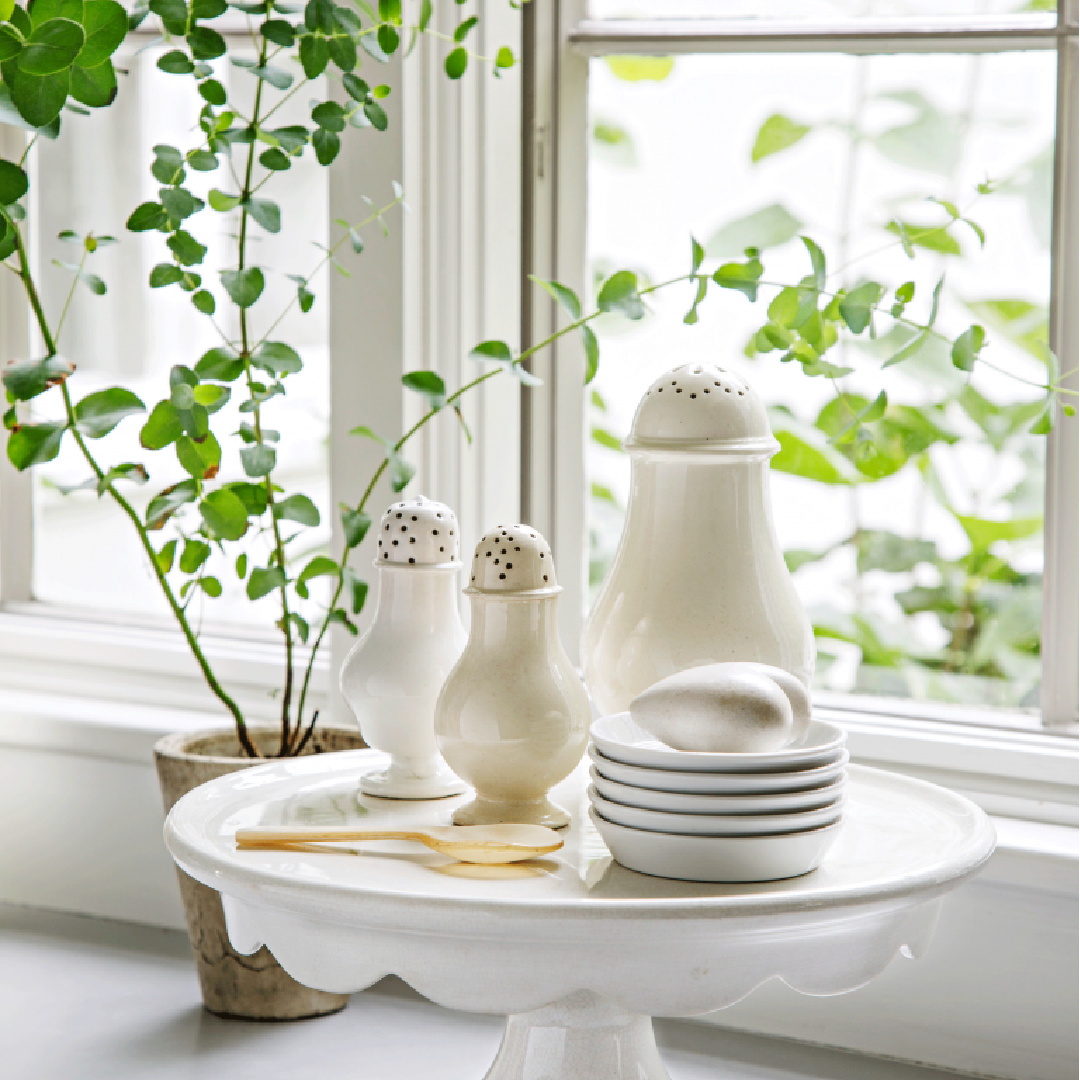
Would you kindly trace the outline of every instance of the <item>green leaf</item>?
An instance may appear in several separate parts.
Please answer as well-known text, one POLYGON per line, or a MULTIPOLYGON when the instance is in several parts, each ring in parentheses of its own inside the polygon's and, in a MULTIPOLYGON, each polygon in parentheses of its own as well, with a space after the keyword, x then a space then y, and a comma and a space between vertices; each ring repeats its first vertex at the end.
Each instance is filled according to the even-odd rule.
POLYGON ((115 98, 118 91, 115 70, 111 61, 107 60, 93 68, 72 67, 68 92, 74 99, 89 107, 96 108, 108 106, 115 98))
POLYGON ((496 340, 489 340, 480 343, 471 350, 469 354, 470 358, 482 361, 490 360, 500 363, 513 364, 513 355, 509 346, 505 342, 496 340))
POLYGON ((861 425, 868 424, 881 419, 885 414, 888 403, 886 391, 881 391, 874 400, 869 402, 856 395, 848 395, 829 403, 819 415, 817 422, 818 427, 830 434, 833 442, 840 443, 854 439, 861 425), (826 415, 831 418, 834 414, 829 410, 840 410, 835 415, 839 418, 835 421, 826 421, 826 415), (858 409, 852 416, 851 409, 858 409))
POLYGON ((324 576, 337 576, 339 572, 339 565, 334 559, 321 555, 312 558, 303 569, 297 579, 294 586, 297 593, 302 599, 309 599, 308 582, 314 578, 324 576))
POLYGON ((196 386, 193 391, 196 402, 206 408, 209 413, 215 413, 226 404, 231 396, 231 390, 227 387, 210 384, 196 386))
MULTIPOLYGON (((227 100, 227 92, 223 84, 218 79, 208 79, 201 82, 198 87, 199 93, 209 104, 220 107, 225 105, 227 100)), ((192 156, 200 151, 193 151, 189 156, 189 161, 192 161, 192 156)))
POLYGON ((276 450, 272 447, 261 443, 240 449, 240 455, 245 473, 252 478, 259 478, 270 474, 276 465, 276 450))
POLYGON ((183 435, 176 440, 175 447, 179 463, 190 475, 199 480, 213 479, 218 474, 221 458, 221 448, 213 433, 207 433, 200 441, 183 435))
POLYGON ((246 576, 247 566, 247 557, 246 553, 241 553, 237 558, 235 562, 235 571, 238 578, 242 580, 246 576))
POLYGON ((12 162, 0 160, 0 205, 5 206, 11 205, 21 199, 28 189, 29 185, 28 177, 21 167, 12 162))
POLYGON ((271 374, 279 376, 299 372, 303 366, 300 356, 292 347, 280 342, 266 342, 259 347, 251 357, 252 365, 271 374))
POLYGON ((17 470, 22 471, 29 467, 55 459, 59 452, 61 442, 66 426, 62 424, 52 423, 18 425, 9 435, 7 450, 9 460, 17 470))
POLYGON ((839 312, 849 330, 856 334, 862 333, 870 323, 874 309, 884 293, 884 289, 880 284, 871 281, 862 284, 843 296, 839 303, 839 312))
POLYGON ((345 627, 354 637, 360 632, 358 626, 349 619, 347 614, 342 608, 334 608, 327 614, 326 619, 327 623, 339 623, 345 627))
POLYGON ((159 194, 162 205, 171 219, 175 222, 184 220, 203 208, 205 203, 182 187, 165 187, 160 190, 159 194))
POLYGON ((375 128, 379 131, 385 131, 388 126, 388 118, 386 113, 378 103, 372 100, 363 103, 363 113, 375 128))
POLYGON ((243 361, 231 350, 225 347, 220 346, 209 349, 200 359, 194 369, 199 378, 224 382, 231 382, 240 376, 244 369, 243 361))
MULTIPOLYGON (((186 266, 196 265, 202 262, 208 249, 185 230, 177 230, 167 239, 167 245, 179 263, 186 266)), ((223 272, 222 276, 224 281, 224 274, 229 272, 223 272)))
POLYGON ((698 316, 697 309, 706 296, 709 278, 706 276, 700 276, 696 278, 696 290, 694 299, 690 308, 684 317, 683 322, 688 325, 694 325, 698 320, 698 316))
POLYGON ((197 539, 187 538, 179 562, 179 569, 185 574, 193 574, 205 563, 211 552, 210 545, 197 539))
POLYGON ((584 381, 585 385, 591 383, 597 373, 599 364, 599 347, 596 335, 588 325, 584 324, 580 327, 586 362, 585 377, 584 381))
MULTIPOLYGON (((12 25, 0 25, 0 63, 5 63, 17 57, 23 46, 23 39, 12 25)), ((14 0, 0 0, 0 10, 9 3, 13 11, 14 5, 14 0)), ((0 19, 0 23, 5 21, 6 17, 0 19)))
POLYGON ((183 277, 183 271, 173 263, 162 263, 153 267, 149 279, 150 288, 161 288, 181 281, 183 277))
POLYGON ((12 102, 23 120, 33 128, 42 128, 56 121, 65 103, 70 85, 70 71, 66 68, 48 76, 33 76, 21 70, 15 70, 9 78, 5 75, 12 102))
POLYGON ((346 567, 343 574, 345 587, 350 599, 350 606, 354 615, 360 613, 365 605, 368 592, 368 584, 357 576, 351 568, 346 567))
POLYGON ((168 446, 183 434, 183 426, 177 408, 168 400, 162 400, 156 404, 140 432, 140 443, 145 449, 158 450, 168 446))
POLYGON ((227 488, 222 488, 208 494, 198 506, 204 521, 214 536, 224 540, 235 541, 240 539, 247 530, 247 511, 244 504, 234 492, 227 488))
POLYGON ((320 128, 312 135, 312 145, 315 152, 316 158, 320 165, 327 166, 333 162, 340 150, 340 139, 336 134, 324 128, 320 128))
POLYGON ((603 428, 598 426, 593 426, 590 433, 592 441, 602 447, 620 452, 622 452, 623 448, 621 439, 617 436, 603 428))
POLYGON ((974 324, 967 329, 956 338, 952 345, 951 352, 951 358, 955 367, 961 370, 969 372, 973 370, 975 362, 986 341, 984 328, 980 325, 974 324))
POLYGON ((211 597, 216 598, 222 594, 222 586, 219 580, 215 576, 208 575, 198 578, 198 584, 201 590, 211 597))
POLYGON ((648 81, 664 81, 671 73, 675 62, 673 57, 633 55, 624 56, 606 56, 605 61, 615 77, 623 81, 633 82, 648 81))
POLYGON ((268 503, 267 491, 264 484, 256 484, 245 481, 239 481, 226 485, 226 489, 233 493, 241 502, 250 516, 258 517, 266 511, 268 503))
POLYGON ((602 311, 619 313, 632 320, 639 320, 645 316, 645 308, 638 291, 637 275, 632 271, 624 270, 613 274, 603 284, 597 297, 597 306, 602 311))
POLYGON ((903 536, 887 530, 871 530, 859 529, 853 537, 856 552, 858 573, 863 574, 875 570, 897 573, 912 571, 921 563, 936 564, 938 557, 937 547, 934 541, 903 536))
POLYGON ((256 222, 269 233, 279 233, 281 226, 281 219, 280 210, 277 204, 269 200, 252 198, 242 205, 256 222))
POLYGON ((766 157, 795 145, 811 130, 810 126, 792 120, 782 114, 777 113, 768 117, 759 129, 751 151, 751 159, 754 164, 766 157))
POLYGON ((181 36, 186 33, 189 16, 188 7, 184 0, 150 0, 149 5, 151 11, 159 16, 167 32, 174 35, 181 36))
POLYGON ((731 221, 720 227, 705 244, 706 254, 716 257, 728 257, 742 254, 748 248, 753 247, 761 250, 781 246, 794 238, 802 227, 802 222, 781 205, 777 203, 731 221))
POLYGON ((251 307, 261 296, 265 286, 265 281, 262 271, 257 267, 249 267, 243 270, 235 270, 221 271, 220 276, 223 284, 230 297, 237 306, 245 309, 251 307))
POLYGON ((142 464, 134 463, 126 463, 109 469, 101 479, 96 481, 96 491, 100 497, 114 481, 125 480, 141 485, 149 481, 149 475, 146 469, 142 464))
POLYGON ((313 502, 308 496, 296 493, 289 496, 274 505, 274 514, 277 519, 290 520, 309 527, 315 527, 319 525, 321 519, 318 510, 313 502))
POLYGON ((782 449, 770 460, 770 467, 774 471, 787 473, 830 485, 841 485, 851 483, 852 470, 844 458, 825 443, 812 441, 809 433, 801 434, 788 430, 779 430, 774 433, 782 449))
POLYGON ((167 216, 165 210, 158 202, 144 202, 134 210, 127 220, 126 226, 129 231, 136 232, 142 232, 157 229, 167 223, 167 216))
POLYGON ((161 572, 166 574, 170 572, 173 566, 177 544, 176 538, 170 540, 164 545, 160 551, 155 552, 154 559, 161 572))
POLYGON ((226 53, 227 47, 225 40, 221 34, 209 27, 195 25, 187 36, 187 42, 196 60, 207 60, 219 57, 226 53))
POLYGON ((471 16, 458 24, 454 31, 453 36, 455 43, 460 44, 464 42, 469 33, 479 20, 477 16, 471 16))
POLYGON ((388 455, 388 474, 392 491, 398 493, 405 488, 416 473, 416 468, 395 451, 388 455))
POLYGON ((581 318, 581 306, 580 301, 574 291, 558 282, 546 280, 530 274, 529 279, 544 289, 566 312, 573 321, 581 318))
POLYGON ((250 69, 252 75, 268 83, 275 88, 283 91, 288 89, 294 81, 293 75, 287 71, 271 65, 259 65, 250 69))
POLYGON ((436 373, 432 371, 412 371, 402 376, 402 384, 407 388, 419 393, 427 402, 431 409, 441 409, 446 402, 446 388, 443 379, 436 373))
POLYGON ((495 73, 498 74, 500 70, 508 69, 514 66, 515 60, 512 50, 507 46, 502 46, 497 50, 495 61, 495 73))
POLYGON ((212 294, 203 288, 194 293, 191 299, 193 304, 199 312, 205 315, 213 315, 216 309, 216 302, 212 294))
POLYGON ((291 160, 283 151, 274 147, 263 152, 259 157, 259 161, 264 167, 273 171, 283 171, 288 170, 291 166, 291 160))
POLYGON ((306 78, 310 80, 316 78, 323 73, 329 62, 329 47, 324 37, 308 34, 300 38, 299 49, 299 56, 306 78))
POLYGON ((1017 518, 1005 521, 996 521, 972 516, 956 515, 957 520, 967 535, 974 551, 981 552, 987 551, 996 542, 1023 539, 1035 535, 1042 529, 1043 517, 1017 518))
POLYGON ((154 531, 161 529, 168 520, 181 506, 195 501, 199 493, 199 485, 194 479, 187 479, 164 490, 150 501, 146 511, 146 525, 149 530, 154 531))
POLYGON ((893 355, 882 363, 883 368, 898 364, 910 359, 918 354, 929 339, 930 333, 927 329, 916 335, 893 355))
POLYGON ((742 292, 751 302, 756 301, 759 285, 759 280, 763 271, 763 267, 758 257, 754 256, 747 259, 746 263, 726 263, 720 266, 713 274, 713 280, 717 285, 742 292))
POLYGON ((445 73, 452 80, 460 79, 466 71, 468 62, 468 53, 465 48, 458 46, 447 55, 444 64, 445 73))
POLYGON ((25 75, 39 77, 49 76, 62 72, 71 67, 83 46, 86 39, 83 29, 79 23, 67 18, 52 18, 33 28, 27 44, 19 54, 17 61, 19 71, 25 75))
POLYGON ((948 225, 938 226, 926 226, 895 220, 889 222, 885 227, 888 232, 900 238, 910 256, 909 246, 919 247, 942 254, 958 256, 963 253, 959 243, 948 231, 948 225))
POLYGON ((58 356, 43 359, 12 362, 3 371, 3 384, 13 399, 23 401, 30 400, 52 387, 59 385, 74 371, 74 364, 58 356))
POLYGON ((814 240, 806 236, 800 237, 810 256, 812 267, 815 288, 819 290, 823 289, 826 283, 826 260, 823 252, 814 240))
POLYGON ((357 546, 362 542, 372 523, 370 516, 361 511, 349 508, 343 504, 341 508, 341 520, 347 548, 351 549, 357 546))
POLYGON ((187 54, 179 50, 172 50, 157 59, 157 67, 162 71, 168 74, 185 75, 194 73, 194 64, 187 54))
POLYGON ((261 598, 286 584, 286 574, 279 566, 266 569, 256 568, 252 570, 246 586, 246 593, 249 599, 253 601, 261 598))
POLYGON ((395 52, 400 42, 400 37, 397 31, 394 27, 387 24, 382 24, 376 32, 378 44, 383 53, 389 56, 395 52))
POLYGON ((208 200, 210 205, 215 211, 222 212, 228 212, 240 205, 241 201, 239 196, 230 195, 217 189, 211 189, 208 194, 208 200))
POLYGON ((145 412, 145 405, 135 394, 124 388, 115 387, 89 394, 75 405, 74 411, 77 429, 89 438, 99 438, 109 433, 127 416, 145 412))

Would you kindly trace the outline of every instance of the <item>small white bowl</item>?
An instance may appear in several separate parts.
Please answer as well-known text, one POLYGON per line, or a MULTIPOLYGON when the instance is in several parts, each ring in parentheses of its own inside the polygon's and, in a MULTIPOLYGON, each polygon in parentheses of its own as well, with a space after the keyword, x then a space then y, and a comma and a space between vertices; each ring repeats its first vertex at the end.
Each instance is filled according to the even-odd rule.
POLYGON ((626 868, 652 876, 682 880, 725 883, 771 881, 800 876, 818 867, 842 828, 842 822, 807 831, 769 836, 715 837, 658 833, 628 828, 606 820, 591 807, 590 818, 615 860, 626 868))
POLYGON ((679 814, 733 814, 786 813, 817 809, 836 801, 846 787, 846 777, 842 774, 830 784, 806 791, 759 794, 692 794, 657 791, 633 786, 604 778, 595 765, 590 768, 589 774, 593 785, 604 798, 628 806, 679 814))
POLYGON ((590 732, 594 742, 605 756, 626 764, 677 771, 732 772, 774 772, 805 768, 830 762, 846 742, 846 733, 835 725, 822 721, 812 721, 805 736, 800 742, 776 751, 752 753, 696 752, 679 751, 662 743, 635 723, 628 712, 603 717, 594 722, 590 732))
POLYGON ((686 834, 710 836, 763 836, 798 832, 829 825, 840 819, 843 803, 842 796, 826 807, 787 814, 717 814, 705 815, 678 813, 643 809, 618 803, 605 798, 591 785, 588 794, 592 806, 609 821, 631 828, 669 834, 686 834))
POLYGON ((773 793, 809 790, 831 783, 843 774, 849 759, 848 751, 841 749, 830 763, 803 770, 795 770, 772 773, 727 773, 685 772, 627 765, 608 758, 594 745, 590 745, 588 751, 590 758, 600 774, 608 779, 639 788, 657 791, 718 795, 773 793))

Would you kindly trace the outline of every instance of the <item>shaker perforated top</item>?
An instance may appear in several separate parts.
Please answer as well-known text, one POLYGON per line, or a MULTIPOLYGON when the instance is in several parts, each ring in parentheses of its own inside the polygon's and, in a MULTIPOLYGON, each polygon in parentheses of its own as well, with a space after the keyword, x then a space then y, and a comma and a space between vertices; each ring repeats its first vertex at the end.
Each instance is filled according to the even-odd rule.
POLYGON ((376 565, 411 565, 426 567, 457 563, 460 549, 459 527, 455 514, 447 505, 419 496, 415 499, 392 504, 384 513, 380 523, 376 565))
POLYGON ((557 594, 561 590, 556 581, 550 548, 544 537, 535 529, 527 525, 495 526, 477 544, 470 572, 470 584, 465 593, 510 594, 532 597, 557 594))
POLYGON ((756 456, 775 453, 780 447, 773 436, 763 403, 755 391, 738 375, 712 364, 688 364, 674 368, 653 383, 639 403, 626 445, 628 450, 643 449, 701 450, 756 456))

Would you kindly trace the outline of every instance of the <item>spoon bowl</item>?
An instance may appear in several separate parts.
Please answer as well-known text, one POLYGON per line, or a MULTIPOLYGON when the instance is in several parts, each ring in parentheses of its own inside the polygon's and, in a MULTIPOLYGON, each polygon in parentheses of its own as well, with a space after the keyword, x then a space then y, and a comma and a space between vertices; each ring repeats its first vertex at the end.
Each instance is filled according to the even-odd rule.
POLYGON ((236 830, 237 849, 296 849, 296 845, 309 845, 325 843, 396 839, 418 842, 437 852, 466 863, 493 865, 519 862, 558 850, 564 842, 554 830, 542 826, 527 824, 468 825, 432 826, 421 829, 397 830, 370 830, 341 827, 295 826, 255 826, 236 830))

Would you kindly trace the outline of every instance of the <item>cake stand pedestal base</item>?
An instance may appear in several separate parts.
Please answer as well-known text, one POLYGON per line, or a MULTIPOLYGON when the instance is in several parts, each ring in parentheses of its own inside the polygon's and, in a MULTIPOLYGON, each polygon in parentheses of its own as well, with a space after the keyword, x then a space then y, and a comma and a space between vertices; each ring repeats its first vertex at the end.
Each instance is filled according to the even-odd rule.
POLYGON ((650 1017, 630 1013, 592 992, 582 991, 570 995, 546 1007, 526 1013, 509 1016, 500 1049, 484 1080, 670 1080, 658 1053, 650 1017))

